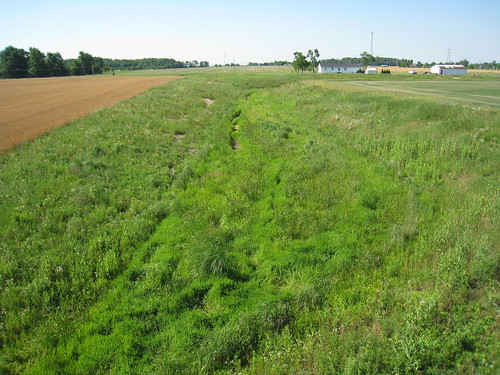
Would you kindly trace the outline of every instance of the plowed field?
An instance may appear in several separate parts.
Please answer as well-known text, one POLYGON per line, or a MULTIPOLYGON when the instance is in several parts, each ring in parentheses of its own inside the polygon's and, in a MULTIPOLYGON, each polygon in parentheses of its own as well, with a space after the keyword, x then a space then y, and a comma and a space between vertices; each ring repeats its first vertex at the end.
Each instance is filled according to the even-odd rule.
POLYGON ((108 106, 125 99, 138 95, 153 86, 164 84, 180 77, 164 76, 150 77, 75 77, 5 80, 0 80, 0 151, 3 151, 15 145, 34 138, 68 122, 83 116, 99 108, 108 106))

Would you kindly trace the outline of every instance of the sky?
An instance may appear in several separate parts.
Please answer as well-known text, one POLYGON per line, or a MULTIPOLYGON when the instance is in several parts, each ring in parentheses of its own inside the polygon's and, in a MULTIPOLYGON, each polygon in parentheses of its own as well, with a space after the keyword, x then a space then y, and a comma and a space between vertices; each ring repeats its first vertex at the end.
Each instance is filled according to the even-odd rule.
POLYGON ((275 0, 253 0, 249 1, 207 0, 166 1, 152 0, 133 1, 99 0, 24 0, 19 2, 0 0, 0 51, 9 45, 27 50, 33 46, 44 52, 59 52, 65 58, 76 58, 81 50, 98 57, 132 59, 150 57, 164 57, 184 61, 209 61, 211 65, 228 63, 269 62, 277 60, 292 61, 295 50, 305 53, 310 49, 318 49, 322 58, 358 57, 363 51, 370 52, 373 32, 373 56, 407 58, 415 61, 432 62, 459 61, 466 58, 471 62, 500 61, 500 0, 397 1, 275 0))

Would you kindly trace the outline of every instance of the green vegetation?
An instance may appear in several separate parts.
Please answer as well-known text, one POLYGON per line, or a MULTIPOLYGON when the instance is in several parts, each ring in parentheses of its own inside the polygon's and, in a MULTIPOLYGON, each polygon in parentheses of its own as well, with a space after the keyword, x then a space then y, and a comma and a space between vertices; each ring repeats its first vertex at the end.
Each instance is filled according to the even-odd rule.
MULTIPOLYGON (((360 55, 360 57, 345 57, 338 59, 334 58, 324 59, 321 61, 329 63, 363 63, 365 66, 371 64, 378 65, 378 66, 382 65, 404 67, 430 68, 431 66, 436 65, 436 62, 423 62, 419 61, 415 62, 412 59, 374 56, 364 51, 360 55)), ((500 63, 494 60, 491 62, 483 62, 471 63, 466 59, 458 61, 448 61, 443 64, 453 64, 463 65, 470 69, 475 69, 500 70, 500 63)), ((438 62, 440 65, 444 62, 438 62)))
POLYGON ((206 61, 189 61, 183 62, 170 58, 145 58, 141 59, 104 59, 104 64, 108 70, 135 70, 158 69, 172 69, 181 68, 208 67, 209 63, 206 61))
POLYGON ((19 49, 12 46, 9 46, 0 52, 0 78, 24 78, 29 70, 29 66, 28 53, 22 49, 19 49))
POLYGON ((68 67, 69 74, 78 76, 85 75, 101 74, 105 68, 104 63, 104 59, 100 57, 95 57, 88 53, 81 51, 80 50, 78 59, 68 59, 65 63, 68 67))
POLYGON ((311 75, 218 74, 194 76, 179 80, 96 113, 0 156, 0 256, 0 373, 62 374, 341 374, 439 374, 496 373, 499 353, 497 319, 499 263, 499 109, 463 106, 362 90, 311 75))
POLYGON ((83 51, 79 51, 79 57, 75 59, 64 60, 59 52, 43 54, 38 48, 31 47, 28 52, 21 49, 10 46, 0 52, 0 78, 20 78, 43 77, 52 77, 74 75, 82 75, 99 74, 103 72, 104 68, 104 60, 99 57, 95 57, 83 51))
POLYGON ((409 79, 404 81, 400 80, 396 80, 390 81, 386 80, 370 81, 372 82, 352 81, 347 84, 353 86, 380 90, 409 96, 424 97, 440 100, 446 102, 453 102, 478 106, 483 105, 495 107, 500 107, 500 80, 493 80, 491 79, 478 81, 476 77, 472 77, 473 81, 464 77, 460 77, 458 83, 455 76, 447 80, 442 80, 437 77, 432 77, 428 80, 423 80, 409 79))
POLYGON ((313 50, 309 50, 306 57, 302 52, 294 52, 294 59, 292 63, 292 66, 295 72, 299 72, 299 71, 303 73, 305 70, 309 70, 314 73, 316 72, 319 64, 319 56, 320 56, 319 52, 317 49, 313 50))
POLYGON ((36 48, 30 47, 29 52, 17 47, 9 46, 0 52, 0 78, 20 78, 43 77, 50 77, 74 75, 85 75, 100 74, 105 71, 120 70, 170 69, 177 68, 185 68, 208 67, 209 63, 206 61, 190 61, 182 62, 167 58, 122 59, 104 59, 100 57, 95 57, 88 53, 80 51, 78 58, 64 60, 60 53, 48 53, 46 55, 36 48))

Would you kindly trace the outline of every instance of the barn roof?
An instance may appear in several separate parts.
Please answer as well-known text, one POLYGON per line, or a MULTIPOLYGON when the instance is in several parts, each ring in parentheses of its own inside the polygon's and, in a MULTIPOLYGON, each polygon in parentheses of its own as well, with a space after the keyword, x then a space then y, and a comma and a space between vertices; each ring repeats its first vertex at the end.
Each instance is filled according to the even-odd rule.
POLYGON ((362 68, 363 66, 363 64, 359 63, 328 63, 320 62, 320 65, 325 68, 362 68))
POLYGON ((461 65, 442 64, 441 64, 434 65, 444 69, 468 69, 465 66, 461 65))

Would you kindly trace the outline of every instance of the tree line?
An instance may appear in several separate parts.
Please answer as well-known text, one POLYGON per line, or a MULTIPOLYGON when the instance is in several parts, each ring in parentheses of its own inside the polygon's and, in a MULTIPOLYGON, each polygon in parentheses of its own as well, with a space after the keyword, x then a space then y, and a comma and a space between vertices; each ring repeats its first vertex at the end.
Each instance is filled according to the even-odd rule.
POLYGON ((273 62, 262 62, 264 63, 250 62, 249 61, 248 66, 281 66, 288 65, 291 63, 287 61, 275 61, 273 62))
POLYGON ((331 58, 322 60, 322 62, 327 63, 361 63, 366 66, 371 65, 383 65, 405 67, 413 67, 413 60, 411 59, 373 56, 365 51, 363 51, 359 57, 346 57, 339 59, 331 58))
POLYGON ((0 78, 7 78, 51 77, 75 75, 101 74, 104 70, 104 60, 99 57, 95 57, 88 53, 80 51, 78 58, 65 60, 59 52, 49 52, 46 54, 34 47, 30 47, 29 51, 11 46, 7 46, 4 50, 0 52, 0 78))
POLYGON ((181 62, 171 58, 153 58, 131 59, 109 59, 105 58, 104 63, 105 67, 110 70, 134 70, 157 69, 172 69, 183 68, 206 67, 210 66, 208 61, 202 61, 198 62, 197 60, 181 62))
POLYGON ((429 68, 437 64, 455 64, 464 66, 471 69, 500 69, 500 64, 495 61, 479 63, 470 63, 466 58, 459 61, 437 62, 423 62, 419 61, 415 62, 411 59, 373 56, 365 51, 358 57, 346 57, 339 59, 332 58, 320 60, 325 63, 363 63, 365 66, 370 65, 375 65, 379 66, 382 65, 404 67, 408 67, 429 68))
POLYGON ((97 74, 112 70, 133 70, 156 69, 188 68, 195 67, 208 67, 209 63, 206 61, 199 62, 195 60, 182 62, 169 58, 118 59, 109 59, 100 57, 96 57, 84 51, 80 51, 78 57, 74 59, 64 59, 59 52, 53 52, 43 53, 38 48, 30 47, 29 51, 11 46, 7 46, 4 50, 0 51, 0 78, 54 77, 74 75, 75 76, 97 74))

